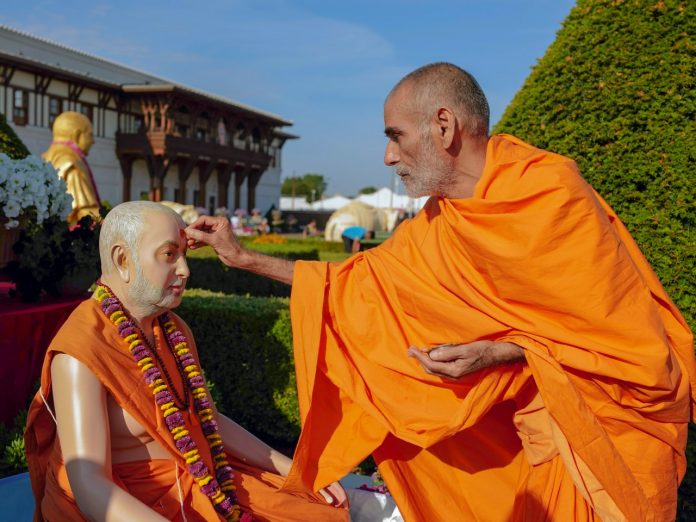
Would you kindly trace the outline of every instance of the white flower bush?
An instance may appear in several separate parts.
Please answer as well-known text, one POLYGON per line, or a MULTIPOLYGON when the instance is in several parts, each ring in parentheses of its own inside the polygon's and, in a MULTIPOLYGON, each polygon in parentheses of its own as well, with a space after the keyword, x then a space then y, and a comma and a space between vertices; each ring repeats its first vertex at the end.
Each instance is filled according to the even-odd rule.
POLYGON ((56 171, 52 165, 35 156, 29 156, 23 159, 13 160, 5 154, 0 153, 0 224, 4 221, 2 217, 6 218, 5 229, 11 229, 17 227, 22 219, 35 220, 38 225, 51 216, 58 216, 62 220, 66 220, 71 210, 73 197, 67 192, 66 182, 58 177, 56 171))

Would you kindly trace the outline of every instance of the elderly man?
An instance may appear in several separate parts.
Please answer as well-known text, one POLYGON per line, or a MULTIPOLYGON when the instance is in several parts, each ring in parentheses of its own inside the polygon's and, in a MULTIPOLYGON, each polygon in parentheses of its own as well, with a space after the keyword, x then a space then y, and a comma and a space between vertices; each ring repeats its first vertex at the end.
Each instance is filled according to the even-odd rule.
POLYGON ((60 177, 65 180, 69 192, 73 197, 73 209, 68 218, 69 223, 74 224, 87 214, 95 218, 99 218, 100 201, 98 191, 94 177, 86 156, 94 143, 92 126, 90 120, 81 113, 69 111, 60 114, 53 123, 53 140, 48 150, 43 154, 43 158, 50 162, 56 169, 60 177))
MULTIPOLYGON (((103 275, 92 298, 79 305, 50 344, 43 367, 41 387, 30 408, 25 439, 36 508, 35 520, 63 521, 92 520, 186 520, 190 521, 245 520, 273 521, 348 520, 348 511, 329 506, 321 496, 303 498, 276 491, 292 465, 290 459, 270 448, 214 408, 204 381, 193 336, 184 322, 170 311, 180 303, 189 274, 185 256, 184 222, 173 210, 153 202, 126 202, 114 208, 104 220, 99 241, 103 275)), ((338 484, 322 492, 328 501, 337 505, 345 501, 345 493, 338 484)))
POLYGON ((224 221, 203 218, 186 230, 190 241, 213 244, 222 262, 293 284, 291 307, 303 431, 286 488, 326 485, 371 452, 406 520, 615 520, 674 520, 677 488, 684 473, 687 424, 693 417, 696 375, 691 333, 616 214, 582 179, 573 160, 531 146, 509 135, 488 136, 488 104, 475 78, 454 65, 437 62, 410 73, 395 86, 385 102, 386 164, 394 166, 411 197, 432 196, 418 216, 401 224, 388 242, 339 264, 296 262, 268 258, 240 247, 224 221))

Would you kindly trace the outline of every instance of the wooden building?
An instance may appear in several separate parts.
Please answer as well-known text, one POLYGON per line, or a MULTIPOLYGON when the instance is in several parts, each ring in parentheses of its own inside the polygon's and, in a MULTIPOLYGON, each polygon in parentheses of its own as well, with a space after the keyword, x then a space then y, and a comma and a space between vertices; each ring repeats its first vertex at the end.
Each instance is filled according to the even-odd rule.
POLYGON ((218 207, 251 209, 256 207, 265 212, 272 205, 279 206, 282 147, 287 140, 298 138, 282 129, 293 123, 276 115, 154 76, 137 70, 0 25, 0 111, 34 155, 41 155, 51 143, 51 125, 58 114, 68 110, 81 112, 91 118, 95 141, 88 158, 96 179, 100 196, 112 204, 134 199, 169 200, 205 208, 211 213, 218 207))

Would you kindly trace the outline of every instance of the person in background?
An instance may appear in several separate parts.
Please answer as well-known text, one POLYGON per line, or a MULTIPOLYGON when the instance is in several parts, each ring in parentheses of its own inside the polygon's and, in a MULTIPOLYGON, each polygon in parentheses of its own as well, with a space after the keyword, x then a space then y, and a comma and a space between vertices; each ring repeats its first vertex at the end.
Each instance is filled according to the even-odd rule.
POLYGON ((372 239, 374 236, 374 232, 363 227, 359 226, 352 226, 343 230, 341 235, 344 245, 344 252, 349 253, 356 253, 362 250, 362 246, 361 241, 364 239, 372 239))

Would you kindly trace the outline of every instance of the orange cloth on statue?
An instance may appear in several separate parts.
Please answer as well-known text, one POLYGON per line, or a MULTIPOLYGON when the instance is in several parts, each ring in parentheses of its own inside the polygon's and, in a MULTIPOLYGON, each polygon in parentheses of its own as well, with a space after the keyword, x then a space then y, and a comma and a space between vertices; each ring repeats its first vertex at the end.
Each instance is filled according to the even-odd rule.
MULTIPOLYGON (((186 517, 190 522, 221 520, 209 498, 202 493, 190 474, 174 443, 141 372, 134 362, 116 328, 104 315, 95 299, 88 299, 76 309, 56 335, 47 352, 42 372, 41 389, 52 410, 50 365, 55 353, 67 353, 87 366, 98 378, 120 406, 136 419, 161 446, 171 453, 172 460, 159 459, 115 464, 112 469, 114 482, 169 520, 182 520, 177 474, 186 517)), ((35 520, 62 521, 85 521, 75 503, 62 458, 54 422, 38 392, 30 407, 25 438, 30 476, 36 504, 35 520)), ((230 464, 235 470, 235 483, 240 504, 244 510, 252 513, 255 521, 302 522, 312 519, 347 522, 347 511, 330 507, 318 496, 297 496, 278 491, 284 478, 248 466, 230 457, 230 464)), ((208 469, 213 469, 209 445, 203 434, 197 415, 184 413, 186 424, 208 469)), ((195 359, 199 361, 193 337, 189 329, 179 317, 170 312, 170 316, 185 335, 195 359)), ((168 368, 174 368, 174 358, 165 347, 160 353, 168 368)), ((155 340, 163 347, 165 342, 159 325, 155 322, 155 340)))
POLYGON ((684 449, 696 388, 696 370, 691 333, 623 225, 580 175, 573 160, 529 146, 512 136, 498 135, 489 140, 484 171, 471 198, 459 200, 431 198, 417 217, 403 223, 382 246, 356 255, 341 264, 296 262, 291 302, 298 389, 303 429, 286 489, 317 488, 335 480, 372 452, 406 520, 539 520, 543 519, 668 520, 675 517, 677 486, 685 471, 684 449), (489 368, 454 382, 429 375, 405 352, 409 345, 424 347, 479 339, 508 340, 524 347, 527 363, 489 368))

